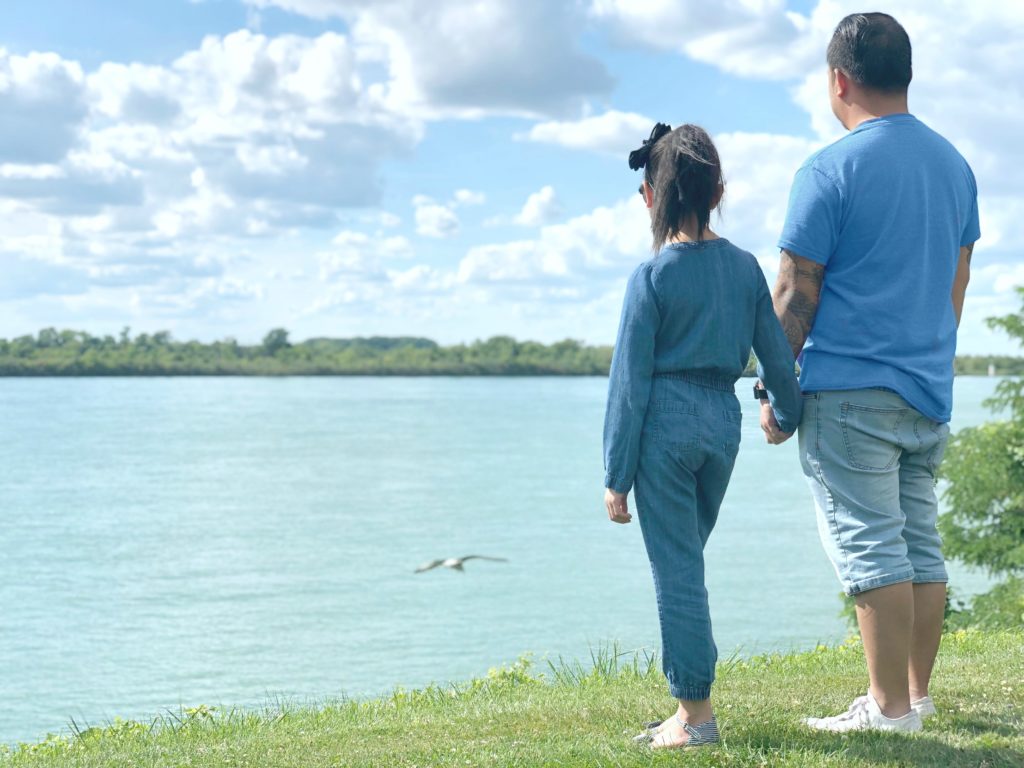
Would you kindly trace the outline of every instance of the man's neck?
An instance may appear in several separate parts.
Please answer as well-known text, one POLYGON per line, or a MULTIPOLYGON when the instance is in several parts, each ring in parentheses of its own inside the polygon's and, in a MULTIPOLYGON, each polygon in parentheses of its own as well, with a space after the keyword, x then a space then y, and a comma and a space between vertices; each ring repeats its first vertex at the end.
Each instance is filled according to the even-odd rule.
POLYGON ((849 104, 847 113, 842 121, 847 130, 852 130, 867 121, 895 114, 909 114, 908 101, 905 93, 895 97, 879 97, 861 102, 854 102, 849 104))

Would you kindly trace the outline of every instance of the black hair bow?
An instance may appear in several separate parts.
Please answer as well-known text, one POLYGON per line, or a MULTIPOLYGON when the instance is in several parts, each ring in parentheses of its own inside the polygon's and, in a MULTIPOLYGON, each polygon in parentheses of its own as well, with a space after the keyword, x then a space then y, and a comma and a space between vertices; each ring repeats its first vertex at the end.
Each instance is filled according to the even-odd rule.
POLYGON ((638 149, 631 152, 628 159, 630 169, 635 171, 646 166, 650 155, 651 150, 657 141, 672 130, 670 125, 658 122, 653 128, 649 138, 643 141, 642 146, 638 149))

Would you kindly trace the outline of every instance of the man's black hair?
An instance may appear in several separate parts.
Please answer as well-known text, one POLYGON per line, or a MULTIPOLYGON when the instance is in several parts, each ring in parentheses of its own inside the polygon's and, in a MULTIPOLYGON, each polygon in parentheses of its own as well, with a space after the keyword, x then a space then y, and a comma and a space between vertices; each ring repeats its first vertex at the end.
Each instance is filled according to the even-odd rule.
POLYGON ((911 45, 907 32, 891 15, 876 13, 850 14, 839 22, 827 50, 827 61, 830 69, 840 69, 861 86, 876 91, 890 93, 906 91, 912 78, 911 45))

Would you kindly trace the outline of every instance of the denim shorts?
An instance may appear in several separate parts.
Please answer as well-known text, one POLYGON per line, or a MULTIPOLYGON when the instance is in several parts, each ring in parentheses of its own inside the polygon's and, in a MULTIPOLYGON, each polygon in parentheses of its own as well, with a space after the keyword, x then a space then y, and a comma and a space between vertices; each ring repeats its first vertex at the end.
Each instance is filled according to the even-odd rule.
POLYGON ((909 405, 899 394, 886 389, 839 390, 804 394, 804 411, 799 430, 800 460, 814 498, 821 541, 848 596, 899 582, 930 583, 948 581, 937 525, 938 503, 935 489, 936 473, 948 441, 949 425, 932 421, 909 405))

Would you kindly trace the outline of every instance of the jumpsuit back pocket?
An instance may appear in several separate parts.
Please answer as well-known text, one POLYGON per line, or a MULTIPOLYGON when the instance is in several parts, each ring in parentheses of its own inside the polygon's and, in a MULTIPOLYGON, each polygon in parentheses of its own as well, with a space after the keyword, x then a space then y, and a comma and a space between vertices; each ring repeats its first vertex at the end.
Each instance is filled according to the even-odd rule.
POLYGON ((734 456, 738 453, 741 440, 742 430, 742 412, 738 407, 734 409, 730 408, 723 410, 721 427, 722 447, 728 453, 734 456))
POLYGON ((657 400, 653 402, 650 427, 652 439, 660 444, 675 451, 692 451, 700 448, 700 421, 695 404, 679 400, 657 400))

